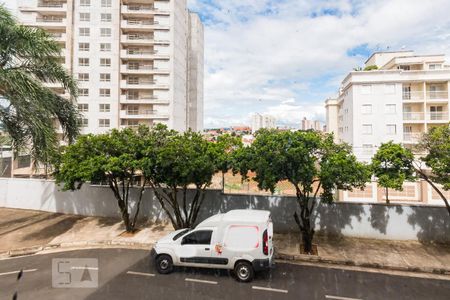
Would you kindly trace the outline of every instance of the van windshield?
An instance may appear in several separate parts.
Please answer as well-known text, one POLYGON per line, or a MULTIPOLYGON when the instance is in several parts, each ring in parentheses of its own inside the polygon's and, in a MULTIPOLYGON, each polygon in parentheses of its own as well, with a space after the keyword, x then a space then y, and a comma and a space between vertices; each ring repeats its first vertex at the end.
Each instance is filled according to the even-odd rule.
POLYGON ((192 230, 190 229, 185 229, 183 230, 178 233, 173 237, 173 241, 175 241, 188 232, 192 230))

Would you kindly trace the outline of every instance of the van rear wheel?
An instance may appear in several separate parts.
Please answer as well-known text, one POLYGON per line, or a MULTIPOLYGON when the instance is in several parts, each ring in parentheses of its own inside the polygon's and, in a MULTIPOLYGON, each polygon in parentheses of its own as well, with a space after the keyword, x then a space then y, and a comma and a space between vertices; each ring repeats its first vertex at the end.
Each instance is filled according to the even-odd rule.
POLYGON ((236 276, 238 281, 245 282, 249 282, 253 280, 254 275, 254 271, 252 265, 248 262, 244 261, 240 261, 235 265, 234 272, 236 276))
POLYGON ((172 258, 168 255, 161 255, 157 257, 155 261, 156 265, 156 270, 157 268, 158 273, 163 274, 168 274, 172 272, 173 270, 173 263, 172 258))

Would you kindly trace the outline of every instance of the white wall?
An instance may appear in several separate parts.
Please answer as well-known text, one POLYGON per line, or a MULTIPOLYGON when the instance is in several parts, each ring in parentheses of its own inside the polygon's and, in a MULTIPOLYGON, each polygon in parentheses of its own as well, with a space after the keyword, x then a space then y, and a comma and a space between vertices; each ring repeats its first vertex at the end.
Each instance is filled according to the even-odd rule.
MULTIPOLYGON (((316 221, 316 230, 324 234, 366 238, 450 242, 450 217, 444 207, 416 205, 394 205, 359 203, 344 203, 340 202, 332 205, 319 205, 316 221)), ((52 181, 24 179, 0 179, 0 207, 28 209, 92 216, 120 216, 117 205, 112 193, 108 187, 103 187, 84 185, 80 191, 72 192, 61 192, 52 181)), ((219 212, 224 212, 234 209, 262 209, 271 211, 276 232, 299 231, 293 219, 293 213, 298 208, 294 197, 242 195, 224 194, 216 190, 209 190, 199 217, 199 221, 219 212)), ((146 190, 141 209, 142 217, 154 220, 164 218, 164 214, 158 202, 153 196, 152 190, 146 190)), ((132 200, 137 196, 137 190, 132 193, 132 200)))

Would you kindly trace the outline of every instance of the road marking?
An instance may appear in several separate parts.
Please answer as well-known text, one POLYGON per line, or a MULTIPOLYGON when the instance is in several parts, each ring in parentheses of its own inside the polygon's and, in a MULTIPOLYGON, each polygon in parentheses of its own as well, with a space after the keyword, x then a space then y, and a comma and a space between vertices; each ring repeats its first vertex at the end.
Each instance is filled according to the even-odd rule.
POLYGON ((154 277, 155 275, 156 274, 149 273, 137 272, 131 271, 127 271, 127 274, 134 275, 139 275, 143 276, 154 277))
POLYGON ((194 282, 200 283, 213 284, 215 285, 219 283, 215 281, 213 281, 201 280, 189 278, 185 278, 185 281, 194 282))
POLYGON ((278 289, 268 288, 266 287, 252 286, 252 289, 259 290, 269 291, 274 292, 283 293, 287 294, 288 292, 288 290, 278 289))
POLYGON ((325 295, 325 298, 328 299, 343 300, 361 300, 363 299, 354 298, 344 297, 329 295, 325 295))
POLYGON ((90 270, 94 270, 98 271, 98 267, 71 267, 72 270, 83 270, 87 269, 90 270))
MULTIPOLYGON (((19 269, 18 271, 14 271, 2 273, 0 273, 0 276, 8 275, 17 274, 21 271, 19 269)), ((25 273, 37 271, 37 269, 29 269, 25 270, 22 270, 23 273, 25 273)))

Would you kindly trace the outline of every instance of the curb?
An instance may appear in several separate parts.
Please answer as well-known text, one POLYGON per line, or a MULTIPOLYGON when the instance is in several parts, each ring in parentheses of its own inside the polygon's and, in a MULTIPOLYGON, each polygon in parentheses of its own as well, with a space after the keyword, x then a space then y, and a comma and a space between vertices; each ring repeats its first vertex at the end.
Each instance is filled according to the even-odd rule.
POLYGON ((101 241, 92 241, 70 242, 42 245, 44 246, 35 246, 23 248, 14 249, 0 252, 0 259, 18 257, 31 255, 36 254, 42 251, 58 249, 80 249, 96 247, 103 247, 107 246, 118 247, 118 246, 126 248, 135 249, 146 249, 150 250, 154 245, 154 243, 138 243, 134 242, 118 241, 105 240, 101 241))
POLYGON ((302 254, 295 255, 279 252, 275 254, 275 259, 278 259, 287 261, 291 261, 315 263, 320 263, 336 265, 355 266, 355 267, 370 268, 387 270, 420 273, 426 273, 438 275, 450 275, 450 269, 431 268, 421 267, 411 267, 393 266, 376 263, 359 262, 352 260, 341 260, 329 259, 318 256, 300 255, 302 254))

